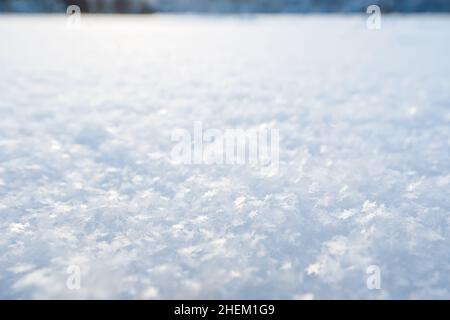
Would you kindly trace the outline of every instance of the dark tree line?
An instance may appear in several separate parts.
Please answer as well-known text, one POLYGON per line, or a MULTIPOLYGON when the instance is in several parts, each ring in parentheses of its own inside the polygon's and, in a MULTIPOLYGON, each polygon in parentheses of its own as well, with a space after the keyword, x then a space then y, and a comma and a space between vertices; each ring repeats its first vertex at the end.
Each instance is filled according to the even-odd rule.
POLYGON ((383 12, 450 12, 450 0, 0 0, 0 11, 21 12, 62 12, 70 5, 78 5, 83 12, 104 13, 149 13, 157 11, 183 11, 206 12, 286 12, 363 12, 368 5, 376 4, 380 6, 383 12))

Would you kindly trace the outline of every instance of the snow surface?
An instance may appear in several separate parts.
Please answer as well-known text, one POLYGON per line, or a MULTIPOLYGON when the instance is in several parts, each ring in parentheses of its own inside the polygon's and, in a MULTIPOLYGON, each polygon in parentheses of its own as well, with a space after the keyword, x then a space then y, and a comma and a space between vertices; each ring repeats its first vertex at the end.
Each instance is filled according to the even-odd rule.
POLYGON ((239 17, 157 16, 148 17, 84 17, 81 30, 68 30, 62 16, 0 16, 0 249, 0 298, 350 298, 450 298, 450 154, 450 20, 448 16, 383 16, 381 31, 366 30, 366 16, 255 16, 239 17), (265 174, 246 165, 176 165, 171 159, 171 134, 176 127, 191 130, 195 121, 202 121, 205 128, 257 128, 261 126, 280 129, 280 168, 277 174, 265 174), (381 290, 369 290, 366 285, 368 266, 377 264, 381 271, 381 290), (68 266, 81 267, 81 290, 69 290, 66 286, 68 266))

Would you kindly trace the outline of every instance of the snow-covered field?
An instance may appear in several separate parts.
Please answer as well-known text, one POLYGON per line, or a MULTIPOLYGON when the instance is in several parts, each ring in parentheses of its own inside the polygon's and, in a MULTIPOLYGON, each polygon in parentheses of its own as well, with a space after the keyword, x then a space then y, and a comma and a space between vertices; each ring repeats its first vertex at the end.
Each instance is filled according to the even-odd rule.
POLYGON ((130 17, 83 17, 80 30, 67 29, 64 17, 46 16, 0 16, 0 298, 385 298, 450 298, 450 16, 383 16, 381 31, 367 30, 365 16, 151 16, 130 17), (277 128, 280 134, 279 171, 270 173, 248 165, 180 165, 171 160, 171 135, 177 127, 192 131, 195 121, 201 121, 206 130, 277 128), (381 288, 372 290, 367 287, 368 271, 380 270, 381 288), (80 290, 75 290, 66 282, 80 268, 80 290))

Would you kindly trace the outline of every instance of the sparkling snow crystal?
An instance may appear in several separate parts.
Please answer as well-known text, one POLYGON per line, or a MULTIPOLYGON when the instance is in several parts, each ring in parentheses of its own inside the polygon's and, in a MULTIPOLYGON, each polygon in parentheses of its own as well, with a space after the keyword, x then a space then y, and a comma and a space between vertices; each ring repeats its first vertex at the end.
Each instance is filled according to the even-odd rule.
POLYGON ((450 298, 450 80, 450 20, 445 16, 383 17, 382 30, 367 30, 365 16, 286 16, 208 17, 155 15, 147 17, 83 17, 80 30, 67 29, 64 17, 0 16, 0 298, 280 298, 295 299, 334 298, 450 298), (267 172, 247 165, 177 164, 171 160, 171 133, 178 128, 192 130, 195 121, 201 121, 204 127, 220 130, 268 127, 280 130, 279 170, 267 172), (380 289, 368 288, 367 281, 373 270, 379 270, 380 289))

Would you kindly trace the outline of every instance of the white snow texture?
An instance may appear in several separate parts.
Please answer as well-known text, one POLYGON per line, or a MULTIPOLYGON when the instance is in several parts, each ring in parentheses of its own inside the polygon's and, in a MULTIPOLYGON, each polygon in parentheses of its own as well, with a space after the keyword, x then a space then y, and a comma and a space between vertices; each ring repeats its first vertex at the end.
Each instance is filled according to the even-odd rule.
POLYGON ((151 299, 158 298, 282 298, 286 299, 355 298, 393 299, 398 298, 450 298, 450 146, 450 18, 445 15, 383 16, 381 30, 367 30, 365 14, 346 16, 194 16, 82 17, 80 30, 67 29, 64 16, 0 16, 0 270, 0 299, 100 298, 151 299), (171 133, 178 128, 192 129, 195 121, 201 121, 206 129, 251 129, 266 127, 280 130, 280 164, 278 172, 268 173, 247 165, 179 165, 171 160, 171 133), (380 267, 381 289, 369 290, 367 269, 372 265, 380 267), (81 269, 79 291, 67 285, 71 265, 81 269))

